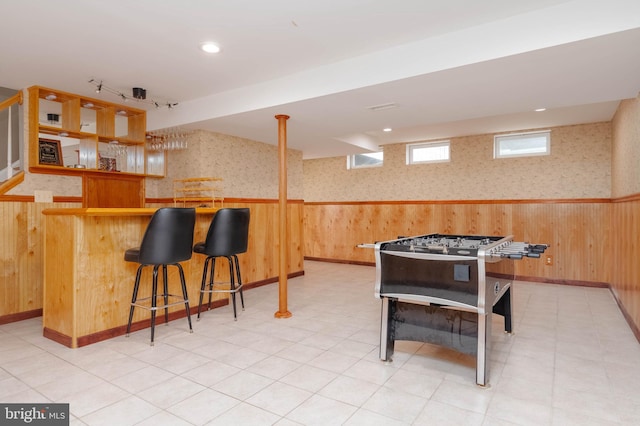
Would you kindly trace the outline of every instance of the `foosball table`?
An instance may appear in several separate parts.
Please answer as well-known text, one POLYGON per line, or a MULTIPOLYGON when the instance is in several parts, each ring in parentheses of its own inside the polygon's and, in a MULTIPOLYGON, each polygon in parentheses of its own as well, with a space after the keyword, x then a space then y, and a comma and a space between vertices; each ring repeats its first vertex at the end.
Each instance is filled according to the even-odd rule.
POLYGON ((532 244, 512 241, 514 237, 462 235, 428 234, 360 246, 375 248, 376 270, 375 296, 382 299, 380 343, 380 359, 389 362, 393 356, 395 340, 404 340, 426 342, 450 348, 476 357, 476 384, 483 386, 488 385, 492 314, 504 316, 504 331, 512 333, 512 285, 514 278, 514 261, 525 258, 539 258, 548 246, 544 244, 532 244))

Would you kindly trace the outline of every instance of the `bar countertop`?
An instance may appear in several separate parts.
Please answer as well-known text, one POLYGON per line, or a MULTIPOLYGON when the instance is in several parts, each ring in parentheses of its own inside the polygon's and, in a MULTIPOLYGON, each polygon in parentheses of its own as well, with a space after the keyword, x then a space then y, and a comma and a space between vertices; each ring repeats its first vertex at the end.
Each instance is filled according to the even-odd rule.
MULTIPOLYGON (((159 208, 51 208, 41 211, 45 215, 81 216, 150 216, 159 208)), ((216 212, 219 208, 200 208, 196 208, 196 214, 211 214, 216 212)))

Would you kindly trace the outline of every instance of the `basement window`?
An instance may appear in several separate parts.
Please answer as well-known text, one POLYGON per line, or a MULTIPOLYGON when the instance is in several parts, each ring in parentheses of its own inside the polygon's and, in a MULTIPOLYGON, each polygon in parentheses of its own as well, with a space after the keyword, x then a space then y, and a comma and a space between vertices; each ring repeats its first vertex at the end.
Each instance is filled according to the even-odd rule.
POLYGON ((411 144, 406 145, 406 164, 412 165, 413 164, 448 162, 450 161, 450 141, 446 140, 447 141, 428 142, 411 144))
POLYGON ((541 132, 519 133, 515 134, 499 135, 494 136, 494 158, 504 158, 517 157, 550 155, 550 131, 539 131, 541 132))
POLYGON ((379 167, 383 165, 383 154, 382 150, 377 152, 368 153, 360 154, 354 154, 347 157, 347 169, 352 169, 372 167, 379 167))

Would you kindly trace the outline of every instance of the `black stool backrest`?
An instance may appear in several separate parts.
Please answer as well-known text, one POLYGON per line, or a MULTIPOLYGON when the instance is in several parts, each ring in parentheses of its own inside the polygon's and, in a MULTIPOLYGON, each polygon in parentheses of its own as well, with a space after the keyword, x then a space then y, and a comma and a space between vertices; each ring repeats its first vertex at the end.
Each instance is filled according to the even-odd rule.
POLYGON ((170 264, 187 260, 191 258, 196 215, 195 208, 160 208, 153 215, 143 237, 140 247, 139 263, 147 265, 170 264))
POLYGON ((243 253, 247 251, 250 214, 250 208, 222 208, 216 212, 213 218, 206 237, 204 253, 209 256, 228 256, 243 253))

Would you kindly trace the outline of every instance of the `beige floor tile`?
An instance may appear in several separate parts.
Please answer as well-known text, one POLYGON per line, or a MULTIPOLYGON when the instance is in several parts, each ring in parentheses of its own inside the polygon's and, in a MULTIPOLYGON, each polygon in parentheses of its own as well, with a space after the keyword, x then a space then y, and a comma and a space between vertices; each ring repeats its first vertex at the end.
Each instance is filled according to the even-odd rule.
POLYGON ((236 399, 224 394, 211 389, 207 389, 198 393, 167 409, 166 411, 192 424, 201 425, 210 421, 229 410, 240 403, 240 400, 236 399))
POLYGON ((277 380, 290 373, 300 367, 300 363, 276 356, 271 356, 258 362, 247 368, 248 371, 276 380, 277 380))
POLYGON ((239 371, 239 372, 215 384, 211 388, 230 396, 239 400, 245 400, 257 393, 274 382, 274 380, 261 375, 245 371, 239 371))
POLYGON ((279 381, 312 392, 317 392, 338 376, 338 374, 319 368, 308 365, 303 365, 280 379, 279 381))
POLYGON ((408 425, 409 423, 402 422, 365 409, 359 409, 343 424, 346 426, 399 426, 408 425))
POLYGON ((380 387, 379 385, 359 379, 345 376, 339 376, 320 390, 317 394, 349 404, 358 407, 362 406, 380 387))
POLYGON ((429 399, 403 392, 399 392, 393 389, 385 387, 380 387, 367 401, 362 407, 368 410, 403 422, 410 423, 414 421, 423 409, 429 399))
POLYGON ((277 423, 281 418, 281 417, 268 411, 244 402, 235 406, 206 424, 206 426, 220 426, 239 425, 268 426, 282 423, 277 423))
POLYGON ((157 407, 163 410, 188 398, 206 389, 205 386, 196 383, 190 380, 180 377, 173 377, 173 378, 155 385, 137 393, 139 397, 153 404, 157 407))
POLYGON ((245 401, 250 404, 281 416, 285 415, 297 407, 314 394, 293 386, 278 382, 276 382, 258 392, 245 401))
POLYGON ((81 420, 91 426, 110 426, 117 425, 121 426, 134 425, 156 414, 161 410, 136 396, 131 396, 87 415, 82 417, 81 420))
POLYGON ((445 425, 468 426, 479 426, 484 425, 485 416, 482 414, 456 407, 448 404, 430 400, 422 411, 418 416, 413 424, 418 425, 445 425))
POLYGON ((449 381, 444 381, 438 388, 431 398, 431 400, 452 405, 456 407, 481 414, 485 414, 490 402, 496 392, 493 389, 480 387, 474 384, 461 384, 449 381))
POLYGON ((315 394, 287 415, 287 419, 294 421, 302 425, 315 426, 325 426, 342 425, 356 412, 357 408, 351 405, 315 394))
POLYGON ((420 342, 397 341, 392 363, 379 360, 380 300, 373 297, 374 267, 305 261, 305 275, 289 280, 290 319, 273 318, 278 306, 277 286, 267 285, 245 292, 246 309, 234 322, 230 306, 205 312, 199 322, 194 319, 194 334, 188 333, 184 319, 157 328, 156 346, 149 346, 149 329, 72 350, 42 336, 41 317, 0 326, 0 399, 4 402, 69 402, 73 425, 113 424, 168 425, 240 424, 292 426, 320 424, 377 425, 480 425, 484 426, 543 425, 640 425, 640 347, 608 289, 521 282, 514 283, 514 335, 502 334, 503 318, 493 317, 492 351, 490 355, 490 386, 483 388, 475 384, 475 357, 420 342))

